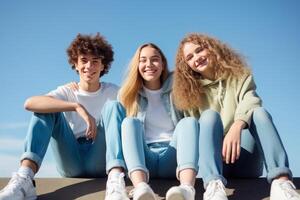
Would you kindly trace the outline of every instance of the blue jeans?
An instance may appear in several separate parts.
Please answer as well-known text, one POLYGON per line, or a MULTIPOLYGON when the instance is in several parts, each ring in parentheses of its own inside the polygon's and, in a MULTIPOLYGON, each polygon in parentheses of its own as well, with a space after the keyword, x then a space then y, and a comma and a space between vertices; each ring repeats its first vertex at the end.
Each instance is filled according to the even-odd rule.
MULTIPOLYGON (((260 107, 255 109, 253 113, 251 123, 248 129, 243 130, 241 137, 241 154, 239 159, 233 164, 227 164, 223 163, 222 158, 223 129, 220 116, 217 112, 210 110, 204 112, 204 114, 209 115, 210 119, 207 116, 205 124, 206 123, 211 126, 214 130, 212 135, 209 135, 208 132, 201 132, 201 126, 200 129, 200 139, 199 143, 200 147, 200 161, 199 159, 200 172, 202 176, 205 189, 210 180, 216 179, 221 179, 225 185, 226 181, 222 174, 226 177, 252 178, 260 176, 262 173, 262 160, 264 163, 266 168, 268 181, 270 182, 279 175, 287 175, 291 178, 292 174, 289 168, 288 159, 287 155, 281 140, 270 115, 264 108, 260 107)), ((201 117, 200 119, 200 125, 201 123, 201 117)))
POLYGON ((170 142, 159 142, 146 145, 144 137, 144 127, 142 121, 136 118, 128 117, 124 119, 122 126, 122 144, 124 157, 128 170, 129 177, 134 170, 143 170, 147 175, 147 179, 149 179, 149 172, 151 177, 170 178, 178 177, 179 171, 186 169, 194 169, 197 174, 198 168, 199 146, 199 127, 196 119, 191 117, 180 120, 176 127, 172 138, 170 142))
POLYGON ((95 141, 89 140, 82 138, 76 139, 70 127, 63 114, 64 113, 50 113, 46 114, 34 113, 31 120, 28 131, 25 143, 25 150, 20 160, 29 159, 36 163, 39 169, 50 142, 51 144, 57 165, 57 169, 60 174, 65 177, 102 177, 106 175, 106 171, 113 167, 121 167, 125 168, 125 163, 123 158, 122 151, 116 144, 121 142, 120 132, 116 129, 120 129, 121 123, 124 116, 116 115, 119 108, 111 102, 106 102, 102 110, 102 119, 97 128, 97 135, 95 141), (106 147, 106 143, 109 145, 106 147))

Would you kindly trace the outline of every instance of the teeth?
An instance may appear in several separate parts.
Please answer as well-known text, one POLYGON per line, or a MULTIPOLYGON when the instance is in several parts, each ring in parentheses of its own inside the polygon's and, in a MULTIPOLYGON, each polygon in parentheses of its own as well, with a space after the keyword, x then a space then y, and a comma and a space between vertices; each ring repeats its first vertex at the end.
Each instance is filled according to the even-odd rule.
POLYGON ((197 63, 198 63, 197 66, 197 67, 202 66, 207 64, 207 58, 203 58, 203 59, 200 60, 200 58, 197 63))
POLYGON ((148 70, 150 71, 144 71, 147 72, 154 73, 156 71, 152 70, 148 70))
POLYGON ((88 71, 84 72, 86 74, 95 74, 97 72, 86 72, 88 71))

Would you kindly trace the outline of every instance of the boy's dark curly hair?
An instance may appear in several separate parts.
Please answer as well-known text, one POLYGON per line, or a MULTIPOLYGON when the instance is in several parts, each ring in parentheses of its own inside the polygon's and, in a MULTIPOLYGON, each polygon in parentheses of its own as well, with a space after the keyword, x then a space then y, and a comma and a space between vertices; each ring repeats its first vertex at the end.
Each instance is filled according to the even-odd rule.
POLYGON ((104 70, 100 73, 100 77, 107 73, 108 73, 109 70, 111 66, 111 64, 114 59, 113 57, 114 53, 111 46, 104 37, 97 33, 95 36, 78 34, 76 38, 74 39, 70 45, 67 50, 68 60, 72 67, 72 69, 75 69, 75 63, 79 62, 78 61, 78 58, 80 54, 90 54, 98 57, 101 58, 102 63, 104 66, 104 70))

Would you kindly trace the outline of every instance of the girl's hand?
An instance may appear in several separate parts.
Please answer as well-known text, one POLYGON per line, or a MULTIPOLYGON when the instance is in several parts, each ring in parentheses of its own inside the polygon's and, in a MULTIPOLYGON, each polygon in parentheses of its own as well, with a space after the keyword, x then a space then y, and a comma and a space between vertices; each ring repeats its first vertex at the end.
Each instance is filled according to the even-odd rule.
POLYGON ((238 120, 233 123, 228 132, 225 136, 223 143, 223 147, 222 152, 223 160, 227 163, 225 164, 233 163, 238 159, 240 155, 240 151, 241 147, 240 148, 241 138, 241 134, 242 130, 246 125, 246 123, 245 122, 241 120, 238 120))
POLYGON ((97 132, 97 128, 95 119, 89 114, 83 106, 79 104, 75 109, 78 114, 83 118, 87 125, 86 133, 86 137, 89 139, 95 140, 97 132))

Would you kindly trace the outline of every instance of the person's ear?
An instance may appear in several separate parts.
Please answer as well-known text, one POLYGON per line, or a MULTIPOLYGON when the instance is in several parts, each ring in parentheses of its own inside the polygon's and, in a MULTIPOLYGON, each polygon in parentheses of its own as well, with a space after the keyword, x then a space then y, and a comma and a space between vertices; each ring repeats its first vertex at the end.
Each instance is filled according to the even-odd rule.
POLYGON ((73 65, 76 71, 78 71, 78 64, 77 63, 73 63, 75 64, 73 65))

